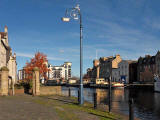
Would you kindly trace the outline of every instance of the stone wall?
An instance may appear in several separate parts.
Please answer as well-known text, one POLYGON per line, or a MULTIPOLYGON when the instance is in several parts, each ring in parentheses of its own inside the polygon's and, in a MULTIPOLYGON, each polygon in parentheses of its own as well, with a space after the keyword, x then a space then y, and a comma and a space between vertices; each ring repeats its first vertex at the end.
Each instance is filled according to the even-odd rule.
POLYGON ((40 95, 61 95, 61 86, 41 86, 40 89, 40 95))
POLYGON ((1 81, 1 85, 0 90, 1 88, 0 92, 0 95, 8 95, 8 75, 9 71, 7 67, 2 67, 1 70, 1 79, 0 77, 1 81))
POLYGON ((31 94, 36 95, 40 95, 40 78, 39 80, 40 77, 39 72, 39 68, 37 67, 36 66, 33 70, 33 74, 32 72, 33 76, 32 80, 33 86, 33 93, 31 94))
MULTIPOLYGON (((20 95, 24 94, 24 88, 20 88, 22 89, 14 89, 14 95, 20 95)), ((11 89, 9 91, 9 95, 13 95, 13 93, 11 89)))

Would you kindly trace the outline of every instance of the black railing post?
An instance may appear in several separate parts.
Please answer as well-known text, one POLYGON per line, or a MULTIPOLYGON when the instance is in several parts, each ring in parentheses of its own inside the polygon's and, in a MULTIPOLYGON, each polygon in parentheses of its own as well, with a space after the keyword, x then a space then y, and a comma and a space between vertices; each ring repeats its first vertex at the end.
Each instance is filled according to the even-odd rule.
POLYGON ((80 103, 80 89, 78 89, 78 103, 80 103))
POLYGON ((69 87, 68 96, 71 97, 71 89, 69 87))
POLYGON ((95 93, 93 94, 94 100, 94 109, 97 109, 97 93, 95 93))

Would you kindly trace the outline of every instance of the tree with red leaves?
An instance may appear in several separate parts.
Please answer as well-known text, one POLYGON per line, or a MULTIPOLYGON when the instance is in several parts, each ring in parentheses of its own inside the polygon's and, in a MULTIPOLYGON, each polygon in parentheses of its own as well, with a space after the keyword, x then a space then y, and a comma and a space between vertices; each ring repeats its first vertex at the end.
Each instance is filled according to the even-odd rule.
POLYGON ((43 78, 47 79, 46 73, 50 70, 47 68, 47 61, 48 63, 47 56, 45 54, 38 52, 37 52, 34 57, 34 58, 31 59, 30 62, 27 62, 25 68, 24 67, 25 73, 25 77, 28 82, 32 79, 32 71, 34 67, 38 67, 39 69, 40 74, 40 78, 45 77, 43 78))

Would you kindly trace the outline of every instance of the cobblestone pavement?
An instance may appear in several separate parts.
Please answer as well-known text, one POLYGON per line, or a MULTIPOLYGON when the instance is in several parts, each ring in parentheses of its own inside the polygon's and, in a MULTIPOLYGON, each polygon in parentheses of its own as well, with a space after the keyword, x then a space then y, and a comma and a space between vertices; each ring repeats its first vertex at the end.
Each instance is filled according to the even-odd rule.
MULTIPOLYGON (((65 117, 62 116, 63 113, 59 113, 59 111, 62 112, 63 112, 63 108, 57 106, 55 107, 48 105, 50 104, 46 105, 40 103, 38 103, 42 101, 34 102, 36 101, 44 98, 38 97, 33 97, 29 95, 21 95, 17 96, 12 96, 0 97, 0 120, 77 120, 75 119, 82 120, 99 120, 99 118, 97 116, 89 114, 90 113, 80 112, 75 110, 75 111, 69 113, 72 114, 76 114, 76 118, 72 118, 72 115, 71 118, 66 113, 66 117, 65 117), (57 108, 58 109, 60 110, 57 111, 57 108)), ((61 102, 60 104, 62 105, 66 103, 61 102)), ((46 102, 50 100, 45 100, 46 102)))

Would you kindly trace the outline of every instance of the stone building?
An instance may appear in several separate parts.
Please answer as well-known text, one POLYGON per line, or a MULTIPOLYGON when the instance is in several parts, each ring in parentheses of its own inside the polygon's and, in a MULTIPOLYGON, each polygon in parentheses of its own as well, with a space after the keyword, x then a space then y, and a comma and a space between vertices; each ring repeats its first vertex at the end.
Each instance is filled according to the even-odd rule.
POLYGON ((112 71, 112 82, 120 82, 119 69, 120 68, 113 68, 112 71))
POLYGON ((135 63, 137 61, 127 60, 123 60, 119 63, 118 67, 119 65, 119 80, 120 82, 129 83, 129 80, 133 78, 130 78, 134 76, 132 75, 134 71, 135 73, 136 69, 133 69, 132 63, 135 63))
POLYGON ((139 82, 144 83, 153 83, 154 81, 154 75, 156 72, 156 57, 154 56, 146 55, 145 57, 141 57, 138 59, 137 70, 137 78, 139 82))
POLYGON ((0 68, 4 66, 8 67, 9 71, 9 78, 11 81, 12 79, 15 84, 17 81, 17 65, 16 60, 16 56, 15 52, 13 56, 12 54, 12 50, 10 46, 9 45, 8 34, 8 30, 7 26, 5 26, 4 31, 5 32, 0 32, 0 68))
POLYGON ((1 40, 0 45, 0 67, 7 66, 7 64, 10 58, 10 54, 11 50, 10 46, 8 44, 8 30, 6 26, 5 27, 4 32, 0 32, 0 42, 1 40))
POLYGON ((91 78, 92 74, 92 68, 88 68, 87 71, 87 77, 91 78))
POLYGON ((120 56, 121 55, 116 55, 115 57, 111 56, 111 57, 100 58, 100 64, 101 62, 100 67, 100 78, 107 78, 111 77, 112 79, 112 81, 116 81, 117 78, 118 80, 118 65, 122 60, 120 56))
POLYGON ((96 59, 93 61, 93 63, 92 76, 90 77, 97 79, 95 78, 99 78, 99 74, 100 70, 99 71, 100 67, 99 65, 100 61, 96 59))
POLYGON ((91 68, 87 69, 87 75, 89 75, 89 76, 92 80, 93 83, 100 84, 105 84, 107 82, 106 79, 107 78, 112 77, 112 81, 114 81, 116 76, 118 75, 116 74, 118 69, 118 65, 120 61, 121 62, 122 59, 121 59, 120 55, 116 55, 114 58, 113 56, 107 57, 100 57, 98 61, 97 59, 93 61, 93 68, 91 68))
POLYGON ((156 74, 160 76, 160 51, 158 51, 155 57, 156 57, 156 74))
POLYGON ((16 59, 16 55, 15 52, 13 56, 11 55, 7 65, 9 69, 9 75, 14 82, 16 83, 17 81, 17 64, 16 59))

